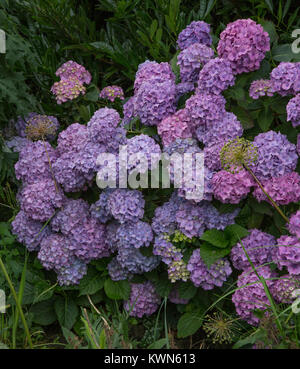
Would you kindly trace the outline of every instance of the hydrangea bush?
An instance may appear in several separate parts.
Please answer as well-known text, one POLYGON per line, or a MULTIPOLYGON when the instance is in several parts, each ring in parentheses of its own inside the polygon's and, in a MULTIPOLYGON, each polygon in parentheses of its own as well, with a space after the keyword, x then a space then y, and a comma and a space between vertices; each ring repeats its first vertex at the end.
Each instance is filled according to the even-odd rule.
MULTIPOLYGON (((237 111, 232 112, 226 103, 243 76, 248 74, 253 77, 248 83, 245 100, 249 105, 274 96, 289 97, 286 110, 291 129, 296 129, 300 121, 300 70, 299 63, 282 62, 269 73, 269 79, 254 78, 270 48, 270 38, 262 26, 249 19, 241 19, 227 25, 222 32, 215 53, 209 25, 202 21, 194 21, 179 34, 177 42, 178 51, 175 63, 146 61, 139 66, 135 76, 133 95, 125 97, 121 86, 106 86, 96 97, 108 106, 99 105, 83 123, 69 121, 67 127, 62 128, 55 117, 32 113, 16 122, 18 142, 9 144, 20 152, 15 171, 20 187, 18 195, 20 210, 12 223, 12 229, 19 242, 36 255, 43 268, 56 272, 58 285, 78 287, 89 282, 89 271, 94 266, 105 282, 104 288, 108 297, 124 300, 124 308, 131 317, 141 318, 157 312, 163 297, 169 298, 170 303, 186 306, 192 309, 213 289, 218 295, 234 282, 238 288, 231 297, 238 317, 253 326, 260 324, 256 309, 268 313, 271 304, 259 276, 267 280, 267 285, 279 304, 293 301, 285 288, 295 289, 300 271, 300 220, 296 205, 300 200, 300 179, 297 169, 300 138, 283 133, 278 129, 251 129, 237 111), (170 176, 171 189, 117 188, 98 189, 95 176, 105 165, 96 159, 103 153, 116 154, 118 164, 125 160, 129 172, 144 173, 138 160, 130 160, 138 153, 143 153, 150 164, 150 154, 204 154, 204 197, 196 200, 189 196, 195 190, 184 183, 180 189, 173 189, 176 172, 171 165, 170 176), (259 222, 259 216, 264 213, 271 217, 276 213, 275 226, 269 223, 265 228, 259 222), (118 157, 119 147, 127 145, 129 159, 118 157), (290 205, 280 224, 280 205, 290 205), (251 157, 246 143, 250 138, 255 157, 251 157), (280 273, 285 275, 286 282, 277 280, 280 273), (251 222, 244 222, 250 212, 251 222), (226 166, 221 158, 225 151, 226 166), (229 145, 239 139, 239 145, 229 145)), ((71 104, 74 99, 80 101, 92 79, 90 72, 74 61, 67 61, 55 73, 61 79, 50 88, 59 105, 71 104)), ((158 160, 148 166, 149 173, 161 165, 158 160)), ((194 176, 194 167, 188 168, 194 176)))

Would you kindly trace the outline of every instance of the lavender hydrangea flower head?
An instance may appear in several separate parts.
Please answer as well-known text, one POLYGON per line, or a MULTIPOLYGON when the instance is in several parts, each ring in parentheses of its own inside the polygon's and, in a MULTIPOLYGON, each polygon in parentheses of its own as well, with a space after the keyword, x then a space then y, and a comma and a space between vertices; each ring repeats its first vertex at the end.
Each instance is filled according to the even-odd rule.
MULTIPOLYGON (((237 287, 239 287, 232 296, 232 300, 235 305, 236 311, 239 316, 250 324, 256 327, 259 323, 260 319, 252 313, 257 309, 265 311, 270 305, 269 300, 265 293, 263 285, 251 267, 242 273, 238 278, 237 287), (250 283, 252 285, 245 286, 250 283)), ((268 287, 272 289, 273 282, 272 278, 276 278, 276 273, 271 271, 268 266, 264 266, 257 269, 258 274, 264 278, 268 287)))
POLYGON ((140 221, 135 222, 137 223, 127 223, 121 224, 119 228, 117 229, 116 236, 118 248, 120 251, 120 248, 133 248, 148 247, 153 239, 153 234, 151 226, 147 223, 140 221))
POLYGON ((271 262, 276 259, 277 252, 276 241, 275 237, 271 235, 256 229, 250 230, 250 234, 241 241, 242 243, 238 243, 232 248, 231 253, 231 260, 235 268, 241 270, 245 270, 250 267, 247 257, 243 249, 242 244, 246 250, 249 257, 252 263, 256 266, 271 262))
POLYGON ((23 149, 30 141, 26 138, 18 136, 15 136, 5 141, 5 144, 7 148, 14 152, 21 152, 23 149))
POLYGON ((207 209, 205 218, 205 222, 206 226, 209 230, 214 228, 219 230, 223 230, 228 226, 234 224, 234 220, 235 218, 239 213, 240 209, 238 208, 233 211, 229 213, 220 213, 214 206, 207 202, 205 205, 206 209, 207 209))
POLYGON ((200 254, 200 249, 195 249, 188 263, 187 268, 190 273, 190 278, 193 283, 196 287, 200 287, 206 290, 212 289, 216 286, 221 287, 228 277, 232 272, 229 262, 225 259, 220 259, 218 260, 208 268, 203 261, 200 254))
POLYGON ((272 84, 275 91, 282 96, 292 95, 296 95, 300 90, 300 73, 299 64, 297 63, 285 62, 281 62, 277 67, 272 70, 270 78, 272 84))
POLYGON ((201 125, 196 131, 196 135, 199 141, 203 142, 207 146, 216 145, 221 143, 219 142, 225 141, 232 140, 243 135, 243 128, 240 122, 234 114, 230 112, 226 112, 222 115, 220 120, 216 120, 211 123, 209 128, 203 130, 203 127, 201 125))
POLYGON ((159 122, 171 114, 175 113, 176 90, 174 81, 170 80, 165 80, 160 82, 153 80, 155 81, 144 82, 140 87, 135 95, 134 106, 135 115, 139 117, 142 123, 148 126, 158 125, 159 122))
POLYGON ((271 97, 274 95, 275 91, 273 84, 270 80, 266 80, 260 79, 262 80, 256 80, 251 83, 249 91, 249 96, 253 99, 257 99, 263 96, 266 96, 271 97))
POLYGON ((38 251, 40 244, 44 237, 48 237, 51 232, 49 226, 43 227, 43 223, 38 221, 33 220, 26 215, 24 211, 21 210, 16 216, 12 223, 12 233, 17 236, 18 242, 23 243, 29 251, 38 251))
POLYGON ((206 23, 203 21, 193 21, 183 30, 180 33, 178 37, 177 44, 179 48, 179 49, 183 50, 187 48, 191 45, 197 43, 203 44, 207 46, 211 46, 212 40, 210 34, 210 25, 206 23))
POLYGON ((73 260, 70 266, 61 268, 57 274, 57 279, 59 284, 61 285, 68 286, 76 284, 78 284, 82 278, 87 272, 87 265, 83 262, 77 258, 73 258, 73 260))
MULTIPOLYGON (((269 180, 262 181, 262 185, 271 198, 280 205, 286 205, 290 203, 300 201, 300 175, 296 172, 292 172, 282 176, 273 178, 269 180)), ((253 195, 259 202, 264 201, 270 202, 269 200, 258 185, 256 185, 253 195)))
POLYGON ((241 200, 247 196, 251 189, 254 185, 254 181, 250 174, 246 170, 242 170, 237 173, 232 173, 222 170, 216 173, 215 173, 212 179, 212 184, 214 197, 218 200, 224 203, 238 204, 241 200))
POLYGON ((118 251, 117 259, 124 269, 126 269, 129 273, 136 274, 141 274, 152 271, 158 266, 160 262, 160 258, 157 256, 151 255, 153 256, 146 256, 142 254, 140 250, 132 247, 131 248, 127 248, 119 248, 118 251))
POLYGON ((137 93, 141 86, 144 82, 161 83, 168 80, 171 82, 175 83, 175 76, 169 63, 165 62, 159 63, 152 61, 147 60, 143 63, 139 65, 138 70, 136 73, 134 85, 135 94, 137 93))
POLYGON ((188 201, 184 201, 180 206, 176 214, 176 219, 178 226, 179 230, 189 238, 196 237, 200 237, 203 233, 205 229, 205 219, 206 209, 205 205, 201 204, 198 205, 188 201))
POLYGON ((278 249, 278 253, 277 258, 278 256, 277 264, 280 269, 286 267, 290 275, 300 275, 300 242, 298 238, 294 236, 281 236, 277 241, 278 249))
POLYGON ((78 123, 73 123, 60 133, 58 137, 57 144, 57 150, 60 155, 67 153, 81 152, 87 144, 89 139, 89 134, 88 130, 86 126, 78 123))
POLYGON ((257 149, 258 155, 257 160, 253 166, 252 170, 259 180, 266 180, 275 177, 279 177, 295 170, 297 164, 298 158, 296 150, 296 146, 288 141, 287 137, 279 132, 269 131, 267 132, 258 134, 255 138, 253 143, 257 149))
POLYGON ((282 276, 273 282, 271 290, 272 295, 278 303, 292 304, 295 300, 295 296, 293 296, 293 292, 298 289, 299 289, 300 285, 300 282, 299 277, 292 276, 288 274, 283 276, 282 276))
POLYGON ((219 95, 207 94, 199 94, 199 93, 190 97, 186 102, 186 109, 189 115, 192 127, 196 128, 202 125, 209 129, 212 123, 219 120, 222 120, 222 118, 225 113, 225 104, 226 102, 223 96, 219 95))
POLYGON ((112 216, 108 207, 108 199, 113 190, 113 189, 108 188, 104 190, 103 190, 99 197, 99 200, 90 206, 91 215, 98 219, 100 222, 104 224, 112 218, 112 216))
POLYGON ((93 115, 87 125, 89 132, 91 140, 98 143, 107 144, 113 136, 114 130, 118 125, 120 121, 120 117, 117 111, 113 109, 105 107, 97 110, 93 115))
POLYGON ((217 95, 221 93, 229 87, 234 85, 235 77, 231 68, 231 63, 227 59, 215 58, 204 65, 202 69, 199 74, 198 85, 196 92, 202 93, 213 94, 217 95))
POLYGON ((229 60, 234 74, 239 74, 245 72, 250 72, 259 69, 260 64, 264 57, 266 52, 270 50, 270 39, 268 33, 264 31, 263 27, 250 19, 240 19, 228 24, 224 31, 221 32, 220 39, 217 49, 219 57, 229 60))
POLYGON ((64 193, 59 189, 57 189, 52 178, 48 179, 43 179, 33 183, 27 185, 22 189, 20 202, 21 208, 31 219, 43 222, 49 220, 54 214, 56 209, 61 207, 64 199, 64 193))
POLYGON ((218 171, 222 169, 222 167, 220 159, 220 153, 225 143, 226 142, 222 141, 217 144, 210 145, 205 147, 204 150, 204 158, 205 166, 211 171, 218 171))
POLYGON ((191 83, 197 82, 200 70, 204 65, 214 57, 214 53, 211 48, 203 44, 198 43, 194 43, 180 52, 177 58, 177 64, 180 68, 180 72, 181 82, 193 82, 191 83))
POLYGON ((195 90, 195 86, 194 83, 190 82, 183 82, 176 84, 175 88, 176 90, 176 104, 177 104, 179 100, 182 96, 195 90))
POLYGON ((133 96, 128 99, 128 100, 123 106, 123 114, 124 116, 121 125, 123 127, 131 122, 131 121, 134 117, 135 116, 134 107, 135 96, 133 96))
POLYGON ((144 217, 144 211, 145 201, 141 192, 137 190, 121 189, 117 189, 111 193, 108 200, 108 207, 113 217, 117 220, 122 224, 129 221, 135 222, 144 217))
POLYGON ((190 127, 190 123, 189 116, 185 109, 181 109, 174 114, 163 119, 158 125, 158 134, 161 136, 164 146, 168 146, 174 141, 179 138, 183 139, 192 137, 192 133, 190 127))
POLYGON ((51 91, 56 97, 57 104, 61 104, 68 101, 69 100, 73 100, 77 98, 80 94, 84 95, 86 91, 86 88, 80 83, 78 79, 74 78, 69 78, 71 79, 63 79, 57 82, 55 82, 51 88, 51 91))
POLYGON ((131 291, 129 300, 124 302, 124 308, 128 311, 130 316, 141 318, 146 315, 150 315, 154 313, 158 309, 161 299, 157 293, 156 293, 154 285, 149 281, 143 283, 137 284, 131 284, 131 291))
POLYGON ((129 272, 125 269, 123 267, 118 261, 116 257, 111 260, 111 261, 108 265, 108 271, 109 275, 113 281, 127 280, 130 275, 129 272))
POLYGON ((290 220, 287 226, 290 233, 300 238, 300 211, 298 210, 297 212, 290 217, 290 220))
POLYGON ((297 153, 300 157, 300 134, 298 134, 297 139, 297 143, 296 150, 297 148, 297 153))
POLYGON ((54 163, 57 158, 57 154, 48 142, 44 142, 40 141, 32 142, 29 141, 26 146, 25 145, 20 153, 18 162, 15 164, 15 168, 16 178, 23 181, 23 183, 30 183, 30 184, 42 179, 51 181, 52 176, 50 167, 49 162, 54 163))
POLYGON ((123 90, 120 86, 116 86, 114 85, 112 86, 108 86, 102 89, 99 95, 99 97, 103 99, 107 99, 113 102, 118 98, 121 100, 124 100, 124 94, 123 90))
POLYGON ((66 62, 56 71, 56 76, 58 76, 63 80, 77 79, 81 84, 89 84, 91 81, 91 74, 81 65, 71 60, 66 62))
POLYGON ((120 225, 117 221, 111 221, 113 222, 109 222, 106 226, 106 243, 110 251, 113 253, 117 251, 118 247, 117 231, 120 225))
POLYGON ((179 249, 176 248, 169 240, 167 235, 162 234, 155 238, 155 240, 153 250, 153 254, 158 256, 161 257, 162 262, 166 264, 167 265, 171 265, 173 261, 179 262, 183 257, 183 256, 179 249))
MULTIPOLYGON (((287 120, 292 122, 293 127, 296 127, 300 125, 300 94, 297 94, 296 96, 289 101, 286 107, 287 115, 287 120)), ((300 70, 299 73, 300 75, 300 70)))

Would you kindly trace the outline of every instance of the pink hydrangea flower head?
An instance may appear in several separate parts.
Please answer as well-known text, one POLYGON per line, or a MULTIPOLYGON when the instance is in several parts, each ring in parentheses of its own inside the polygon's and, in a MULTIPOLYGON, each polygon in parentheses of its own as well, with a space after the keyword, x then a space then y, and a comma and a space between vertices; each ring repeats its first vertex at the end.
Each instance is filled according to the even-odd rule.
POLYGON ((102 89, 99 95, 99 97, 103 99, 107 99, 113 102, 118 98, 122 100, 124 100, 124 94, 123 89, 119 86, 111 85, 113 86, 108 86, 102 89))
POLYGON ((86 89, 80 81, 76 78, 71 78, 69 79, 62 79, 58 82, 55 82, 51 88, 51 92, 56 96, 57 104, 61 104, 68 101, 69 100, 73 100, 79 96, 80 94, 84 95, 86 91, 86 89))
POLYGON ((56 75, 60 77, 61 79, 65 80, 76 79, 82 84, 89 84, 91 81, 91 74, 81 65, 71 60, 65 63, 56 71, 56 75))

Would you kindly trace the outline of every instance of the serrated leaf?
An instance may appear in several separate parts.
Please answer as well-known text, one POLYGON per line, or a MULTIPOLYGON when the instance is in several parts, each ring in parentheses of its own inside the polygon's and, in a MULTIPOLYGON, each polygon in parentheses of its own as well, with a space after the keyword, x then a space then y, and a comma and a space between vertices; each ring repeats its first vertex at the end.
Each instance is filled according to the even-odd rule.
POLYGON ((219 259, 229 254, 231 250, 231 248, 230 247, 226 248, 218 248, 206 243, 205 243, 201 245, 200 250, 200 254, 202 259, 208 268, 213 264, 219 259))
POLYGON ((107 279, 104 284, 104 289, 107 296, 112 299, 115 300, 123 299, 126 300, 129 298, 130 290, 130 285, 128 281, 127 280, 121 281, 117 281, 117 282, 110 280, 112 279, 107 279))
POLYGON ((190 313, 190 312, 183 315, 182 315, 178 322, 177 327, 177 334, 178 338, 184 338, 192 335, 195 334, 202 325, 203 320, 203 316, 201 312, 190 313))
POLYGON ((81 280, 79 286, 79 296, 90 294, 88 295, 92 295, 102 289, 104 285, 104 280, 102 276, 101 278, 101 273, 96 270, 92 268, 89 268, 87 273, 81 280))
POLYGON ((219 248, 224 248, 228 246, 228 239, 226 239, 225 235, 223 232, 216 229, 212 229, 204 232, 200 239, 206 241, 219 248))
POLYGON ((68 298, 64 298, 59 296, 56 300, 54 306, 57 317, 59 322, 61 326, 68 328, 66 329, 71 329, 75 323, 79 313, 79 310, 74 300, 68 298))

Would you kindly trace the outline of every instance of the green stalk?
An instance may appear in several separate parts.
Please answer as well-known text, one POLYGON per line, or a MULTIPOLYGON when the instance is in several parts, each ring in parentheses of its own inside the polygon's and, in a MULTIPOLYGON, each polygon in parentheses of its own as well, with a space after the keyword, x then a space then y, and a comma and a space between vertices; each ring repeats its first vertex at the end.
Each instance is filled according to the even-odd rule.
POLYGON ((167 317, 167 297, 165 297, 164 300, 164 324, 165 330, 166 344, 166 348, 169 349, 170 349, 169 338, 168 334, 167 317))
POLYGON ((264 188, 258 179, 252 171, 248 166, 244 164, 244 166, 246 169, 252 176, 263 192, 267 197, 270 201, 276 210, 282 217, 288 224, 289 222, 289 220, 284 214, 276 203, 265 190, 264 188))
POLYGON ((32 350, 33 346, 29 330, 23 311, 17 295, 11 280, 9 276, 1 258, 0 256, 0 267, 7 281, 11 291, 21 318, 25 331, 27 338, 29 346, 32 350))
MULTIPOLYGON (((19 290, 18 295, 18 300, 20 305, 22 304, 22 300, 25 286, 26 276, 27 265, 28 257, 28 253, 26 253, 25 257, 25 261, 22 273, 19 290)), ((19 313, 18 309, 16 309, 15 320, 14 318, 12 333, 12 348, 15 349, 16 347, 16 335, 19 319, 19 313)))

